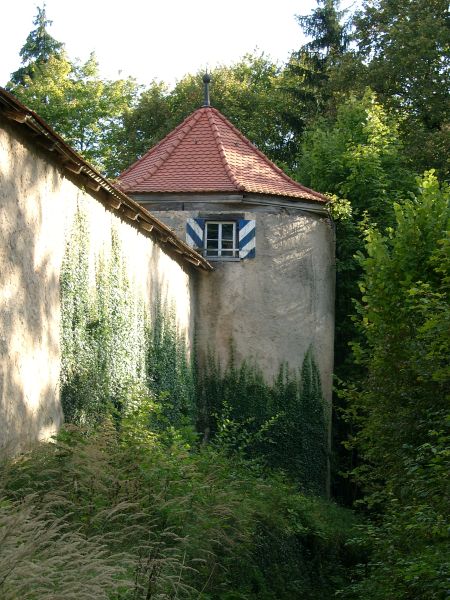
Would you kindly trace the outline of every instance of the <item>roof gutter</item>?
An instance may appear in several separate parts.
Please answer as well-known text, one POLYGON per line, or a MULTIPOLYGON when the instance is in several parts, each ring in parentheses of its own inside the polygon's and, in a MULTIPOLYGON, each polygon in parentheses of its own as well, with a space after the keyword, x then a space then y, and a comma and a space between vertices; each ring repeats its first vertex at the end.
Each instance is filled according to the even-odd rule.
POLYGON ((156 237, 157 242, 165 247, 169 253, 173 252, 186 262, 199 269, 209 271, 213 270, 212 265, 175 235, 173 231, 144 208, 121 191, 100 173, 67 144, 41 117, 24 105, 8 92, 0 87, 0 113, 8 119, 26 127, 36 136, 36 141, 47 151, 53 153, 62 166, 83 185, 95 192, 103 191, 102 201, 121 218, 133 222, 145 236, 156 237))

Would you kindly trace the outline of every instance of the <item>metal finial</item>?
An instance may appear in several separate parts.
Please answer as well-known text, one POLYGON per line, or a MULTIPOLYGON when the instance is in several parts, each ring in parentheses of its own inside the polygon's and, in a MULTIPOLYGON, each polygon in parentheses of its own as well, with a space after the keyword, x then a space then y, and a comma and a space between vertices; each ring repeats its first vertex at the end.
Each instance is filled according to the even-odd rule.
POLYGON ((210 106, 209 85, 211 81, 211 78, 208 72, 206 72, 203 77, 204 89, 204 101, 203 106, 208 107, 210 106))

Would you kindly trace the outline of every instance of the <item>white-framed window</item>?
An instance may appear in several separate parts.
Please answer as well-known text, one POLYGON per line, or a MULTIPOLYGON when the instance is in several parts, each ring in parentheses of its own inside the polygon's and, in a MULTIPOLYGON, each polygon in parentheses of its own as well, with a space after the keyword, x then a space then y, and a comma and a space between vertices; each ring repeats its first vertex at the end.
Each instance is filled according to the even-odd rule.
POLYGON ((188 218, 186 225, 186 240, 189 246, 201 253, 210 260, 236 261, 255 258, 256 228, 256 221, 239 218, 235 218, 230 215, 229 219, 223 218, 219 219, 202 217, 188 218))
POLYGON ((239 258, 239 249, 237 235, 237 225, 235 221, 205 221, 204 252, 205 257, 214 258, 239 258))

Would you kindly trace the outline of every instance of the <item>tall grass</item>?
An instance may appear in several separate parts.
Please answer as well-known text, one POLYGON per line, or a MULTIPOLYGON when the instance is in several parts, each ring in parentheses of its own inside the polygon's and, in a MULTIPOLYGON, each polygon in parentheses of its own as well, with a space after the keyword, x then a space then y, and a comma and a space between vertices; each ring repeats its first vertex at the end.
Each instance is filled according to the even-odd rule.
POLYGON ((0 546, 0 598, 109 598, 119 600, 136 600, 154 598, 249 599, 330 598, 345 579, 347 561, 353 560, 346 544, 353 523, 348 513, 323 500, 301 494, 280 475, 268 475, 237 453, 232 457, 217 445, 190 444, 174 435, 170 441, 148 429, 148 413, 153 410, 154 400, 144 397, 122 417, 119 429, 110 419, 90 433, 75 427, 63 430, 54 443, 44 444, 16 460, 3 462, 0 473, 3 487, 0 493, 0 533, 5 540, 0 546))

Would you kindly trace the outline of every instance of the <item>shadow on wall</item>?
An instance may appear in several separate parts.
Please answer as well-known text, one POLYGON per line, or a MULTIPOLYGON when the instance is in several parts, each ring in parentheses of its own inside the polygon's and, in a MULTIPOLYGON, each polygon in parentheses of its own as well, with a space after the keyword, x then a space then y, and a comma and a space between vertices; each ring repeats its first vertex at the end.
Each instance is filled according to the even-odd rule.
POLYGON ((0 291, 0 448, 14 452, 40 437, 48 437, 59 425, 62 417, 59 402, 59 330, 57 326, 59 315, 59 276, 52 256, 41 248, 43 220, 42 194, 55 189, 59 184, 57 171, 49 165, 43 168, 43 164, 34 153, 29 151, 10 137, 7 130, 1 132, 0 143, 0 231, 0 266, 1 270, 0 291))
POLYGON ((218 351, 222 365, 227 362, 229 338, 236 340, 235 355, 238 363, 253 355, 269 380, 276 375, 280 361, 295 364, 298 356, 303 356, 309 345, 316 342, 318 312, 320 308, 320 296, 327 292, 327 287, 318 284, 318 280, 324 279, 328 273, 322 272, 326 260, 320 256, 324 254, 322 226, 315 217, 307 216, 264 215, 257 223, 256 259, 230 264, 218 264, 215 272, 208 274, 200 284, 200 310, 204 318, 198 318, 200 346, 204 362, 204 350, 208 345, 218 351))

